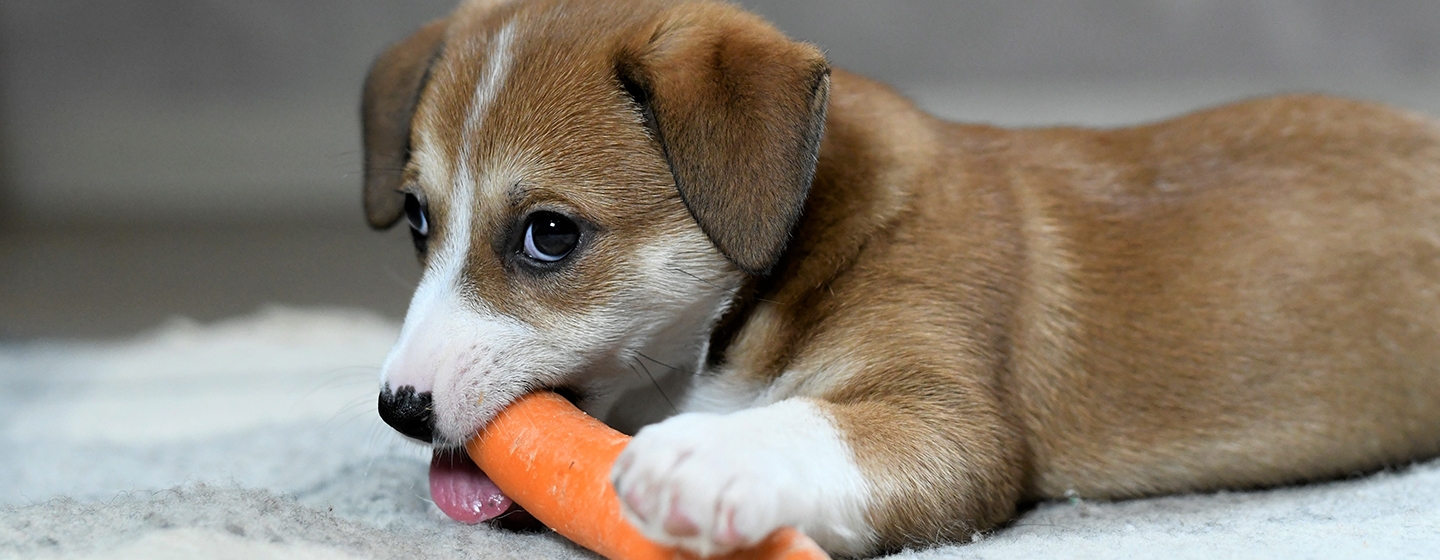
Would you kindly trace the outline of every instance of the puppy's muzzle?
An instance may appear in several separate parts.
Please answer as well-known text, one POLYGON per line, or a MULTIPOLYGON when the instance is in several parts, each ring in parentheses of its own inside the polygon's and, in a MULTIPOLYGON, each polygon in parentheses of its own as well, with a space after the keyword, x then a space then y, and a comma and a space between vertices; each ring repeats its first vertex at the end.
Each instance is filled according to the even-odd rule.
POLYGON ((394 429, 407 436, 428 443, 433 441, 433 411, 432 396, 430 392, 418 393, 410 386, 403 386, 393 392, 387 384, 380 393, 378 403, 378 412, 382 419, 394 429))

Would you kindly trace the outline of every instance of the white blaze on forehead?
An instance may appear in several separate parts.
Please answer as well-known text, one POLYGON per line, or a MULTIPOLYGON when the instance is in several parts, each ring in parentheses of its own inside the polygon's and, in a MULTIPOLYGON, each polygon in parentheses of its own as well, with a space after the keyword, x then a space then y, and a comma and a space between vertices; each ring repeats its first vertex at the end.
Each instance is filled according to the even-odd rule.
MULTIPOLYGON (((465 365, 456 355, 470 340, 455 340, 474 335, 480 318, 470 311, 475 303, 467 303, 461 292, 464 267, 470 250, 477 181, 474 163, 477 139, 489 111, 509 72, 512 46, 516 32, 515 21, 510 21, 489 41, 486 51, 488 64, 478 83, 463 127, 458 159, 452 170, 444 225, 430 241, 429 265, 412 299, 400 337, 387 359, 382 372, 382 382, 394 387, 412 386, 421 392, 432 390, 439 368, 465 365)), ((421 130, 422 148, 417 155, 421 164, 434 164, 436 142, 430 129, 421 130)), ((486 181, 488 187, 502 181, 486 181)))
MULTIPOLYGON (((475 177, 473 165, 478 137, 482 134, 486 117, 508 74, 513 53, 512 46, 516 32, 516 23, 512 20, 506 24, 492 40, 489 46, 487 59, 489 63, 477 86, 462 132, 461 149, 458 156, 457 175, 458 182, 465 187, 471 197, 474 193, 475 177)), ((473 203, 473 197, 469 202, 473 203)))
POLYGON ((487 114, 509 71, 512 45, 515 33, 515 22, 511 21, 490 41, 487 51, 488 64, 476 88, 462 133, 460 150, 452 179, 453 195, 449 202, 444 238, 436 240, 431 267, 417 292, 417 296, 426 288, 425 283, 438 283, 449 296, 447 304, 458 305, 461 300, 453 295, 459 290, 464 266, 470 250, 477 180, 474 164, 477 137, 480 133, 487 114))

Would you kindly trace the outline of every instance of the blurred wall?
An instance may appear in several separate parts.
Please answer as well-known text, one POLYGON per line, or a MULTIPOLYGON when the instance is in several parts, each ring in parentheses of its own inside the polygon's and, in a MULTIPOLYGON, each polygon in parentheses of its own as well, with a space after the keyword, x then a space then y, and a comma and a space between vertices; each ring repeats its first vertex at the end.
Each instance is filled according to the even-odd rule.
MULTIPOLYGON (((359 222, 358 90, 369 60, 385 45, 453 7, 454 0, 226 0, 0 0, 0 211, 30 224, 91 223, 359 222)), ((1224 100, 1280 90, 1321 89, 1384 100, 1440 114, 1440 3, 1433 0, 1078 0, 1064 3, 1003 0, 741 0, 793 35, 822 45, 838 65, 889 81, 946 117, 1023 125, 1063 122, 1106 125, 1148 119, 1224 100)))
POLYGON ((1006 0, 920 1, 823 0, 798 1, 773 0, 749 2, 792 34, 824 45, 834 60, 898 83, 982 79, 1094 80, 1099 79, 1169 79, 1180 75, 1221 77, 1336 72, 1351 74, 1440 72, 1440 2, 1429 0, 1366 1, 1358 0, 1083 0, 1048 2, 1006 0))
POLYGON ((259 220, 336 220, 358 216, 358 90, 369 61, 384 45, 454 6, 452 1, 303 0, 129 0, 100 2, 81 0, 0 0, 0 82, 3 86, 3 132, 12 168, 8 176, 13 211, 29 222, 77 221, 206 223, 259 220))

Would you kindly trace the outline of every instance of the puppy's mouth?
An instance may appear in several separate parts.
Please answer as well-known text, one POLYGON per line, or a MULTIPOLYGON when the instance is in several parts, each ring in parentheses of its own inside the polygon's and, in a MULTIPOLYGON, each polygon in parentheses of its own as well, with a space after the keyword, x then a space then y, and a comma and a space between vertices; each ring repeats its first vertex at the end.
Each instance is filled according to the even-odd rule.
MULTIPOLYGON (((429 482, 432 500, 443 513, 460 523, 473 524, 490 521, 497 527, 522 532, 533 532, 543 528, 542 524, 507 496, 471 458, 464 447, 435 447, 429 472, 429 482)), ((561 386, 538 389, 551 391, 562 396, 577 406, 583 397, 579 390, 561 386)))
POLYGON ((433 455, 429 473, 431 497, 438 508, 453 520, 468 524, 474 524, 501 517, 514 506, 513 501, 503 493, 473 461, 463 448, 453 449, 436 449, 433 455))

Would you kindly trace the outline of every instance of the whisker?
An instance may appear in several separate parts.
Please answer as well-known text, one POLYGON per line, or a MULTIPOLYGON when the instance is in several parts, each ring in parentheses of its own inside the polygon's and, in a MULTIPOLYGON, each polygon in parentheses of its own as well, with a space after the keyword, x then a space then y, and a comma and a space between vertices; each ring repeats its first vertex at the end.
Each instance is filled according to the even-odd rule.
POLYGON ((635 364, 627 363, 627 365, 639 378, 643 379, 645 378, 635 366, 635 364))
POLYGON ((739 290, 737 289, 725 288, 709 280, 703 278, 678 267, 670 266, 669 269, 683 274, 717 289, 734 293, 739 290))
POLYGON ((341 425, 350 423, 363 417, 369 414, 374 410, 371 407, 374 401, 368 397, 363 399, 359 399, 342 407, 333 414, 326 422, 327 425, 341 425))
MULTIPOLYGON (((719 290, 724 291, 732 295, 736 295, 740 292, 740 288, 725 288, 711 281, 677 267, 671 266, 667 268, 673 271, 679 272, 696 280, 706 284, 719 290)), ((783 305, 781 302, 764 298, 757 298, 757 300, 778 305, 783 305)))
POLYGON ((670 399, 653 375, 643 363, 636 360, 632 360, 644 370, 647 377, 651 380, 652 384, 665 401, 672 411, 672 413, 678 414, 678 409, 670 399))
POLYGON ((636 351, 635 353, 639 356, 644 358, 650 361, 673 370, 679 370, 680 368, 665 363, 657 360, 647 355, 642 352, 636 351))

